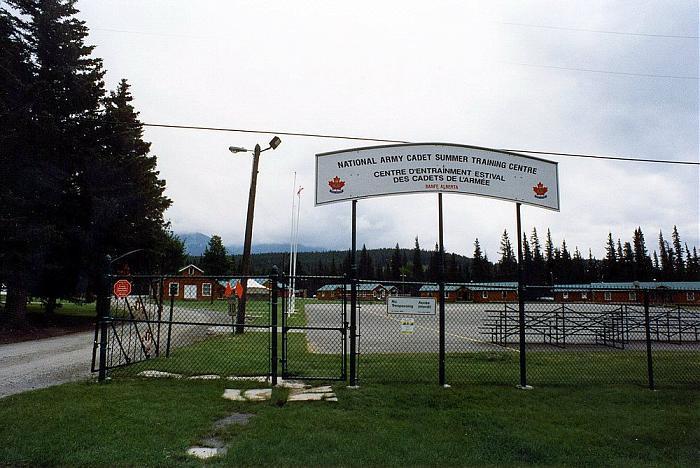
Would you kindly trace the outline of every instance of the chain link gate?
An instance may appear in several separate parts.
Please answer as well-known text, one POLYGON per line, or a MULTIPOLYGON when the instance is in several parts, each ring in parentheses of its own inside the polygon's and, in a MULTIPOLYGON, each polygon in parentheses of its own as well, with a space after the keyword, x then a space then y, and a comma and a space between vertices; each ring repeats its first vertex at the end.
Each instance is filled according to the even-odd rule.
POLYGON ((349 282, 345 277, 335 276, 296 276, 288 280, 281 288, 285 292, 282 309, 282 375, 284 379, 295 378, 309 380, 346 380, 348 313, 350 289, 349 282))
MULTIPOLYGON (((168 373, 186 376, 217 375, 223 377, 273 377, 273 332, 272 310, 276 308, 276 286, 267 287, 256 281, 252 287, 249 281, 244 323, 237 323, 238 299, 235 292, 237 281, 253 279, 240 277, 186 276, 111 275, 105 280, 110 293, 102 296, 98 313, 102 314, 96 325, 92 364, 92 372, 100 372, 101 379, 108 375, 164 375, 168 373)), ((265 283, 274 277, 257 278, 265 283)))

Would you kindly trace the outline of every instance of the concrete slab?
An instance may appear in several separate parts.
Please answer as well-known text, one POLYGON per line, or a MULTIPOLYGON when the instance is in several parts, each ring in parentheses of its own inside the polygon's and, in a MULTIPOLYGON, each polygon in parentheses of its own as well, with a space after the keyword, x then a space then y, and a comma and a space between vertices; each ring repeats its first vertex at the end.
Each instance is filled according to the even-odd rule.
POLYGON ((217 380, 221 378, 221 377, 222 376, 210 374, 212 375, 199 375, 188 377, 189 380, 217 380))
POLYGON ((262 401, 269 400, 271 397, 272 389, 251 389, 245 391, 242 396, 249 401, 262 401))
POLYGON ((154 378, 172 378, 179 379, 183 377, 181 374, 178 374, 161 371, 153 370, 146 370, 136 374, 141 377, 154 378))
POLYGON ((320 401, 335 397, 335 393, 299 393, 288 396, 288 402, 299 401, 320 401))
POLYGON ((280 387, 292 389, 303 389, 310 388, 311 386, 304 383, 305 382, 290 380, 284 380, 280 379, 277 386, 280 387))
POLYGON ((333 391, 331 386, 322 386, 320 387, 316 387, 310 388, 304 392, 308 393, 326 393, 331 392, 333 391))
POLYGON ((233 328, 229 326, 213 326, 206 329, 206 335, 216 335, 229 334, 233 334, 233 328))
POLYGON ((220 448, 206 447, 192 447, 187 450, 187 454, 195 457, 201 459, 208 459, 217 456, 225 454, 227 450, 225 447, 220 448))
POLYGON ((228 399, 234 401, 246 401, 246 397, 245 399, 241 394, 242 391, 239 389, 225 389, 224 393, 222 396, 223 398, 228 399))
POLYGON ((215 437, 206 437, 201 440, 201 445, 204 447, 218 448, 220 449, 225 447, 225 444, 219 439, 215 437))
POLYGON ((230 415, 217 421, 213 425, 213 429, 222 429, 234 424, 239 425, 246 425, 250 419, 255 415, 247 413, 234 413, 230 415))
POLYGON ((264 376, 247 376, 243 377, 237 376, 230 376, 226 379, 232 381, 250 381, 254 382, 267 383, 269 382, 269 378, 264 376))

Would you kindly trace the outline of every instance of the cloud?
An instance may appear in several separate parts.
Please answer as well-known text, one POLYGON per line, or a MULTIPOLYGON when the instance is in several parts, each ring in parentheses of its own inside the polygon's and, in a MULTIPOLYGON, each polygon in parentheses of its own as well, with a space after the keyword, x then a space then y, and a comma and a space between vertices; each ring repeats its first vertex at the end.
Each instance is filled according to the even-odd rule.
MULTIPOLYGON (((516 63, 664 75, 697 75, 699 41, 546 29, 503 24, 509 22, 600 30, 698 35, 698 8, 695 2, 656 3, 587 1, 565 2, 399 2, 306 3, 200 2, 131 2, 79 2, 83 17, 93 29, 90 39, 106 62, 108 84, 126 76, 132 84, 136 105, 144 121, 324 133, 422 141, 440 141, 504 148, 539 149, 698 161, 698 81, 615 75, 512 65, 516 63), (104 29, 130 30, 164 35, 116 33, 104 29)), ((568 245, 601 256, 607 232, 627 240, 638 225, 645 231, 649 248, 661 228, 668 236, 675 223, 688 245, 700 245, 697 166, 666 166, 551 157, 560 163, 561 213, 523 207, 523 223, 529 233, 535 226, 543 236, 549 226, 558 245, 565 237, 568 245)), ((176 230, 222 234, 226 242, 239 243, 243 237, 250 172, 250 155, 233 155, 225 149, 230 145, 250 147, 270 140, 270 135, 228 134, 148 128, 146 132, 175 205, 167 213, 176 230)), ((282 145, 261 158, 254 232, 255 242, 285 242, 289 238, 293 170, 305 189, 301 211, 301 243, 329 248, 347 248, 350 244, 350 204, 313 207, 314 153, 364 145, 348 141, 283 137, 282 145)), ((416 235, 427 249, 437 240, 436 196, 411 195, 358 202, 358 242, 369 247, 412 246, 416 235)), ((496 259, 501 231, 515 232, 514 207, 510 203, 474 197, 445 195, 445 240, 448 250, 471 254, 476 236, 491 259, 496 259)))

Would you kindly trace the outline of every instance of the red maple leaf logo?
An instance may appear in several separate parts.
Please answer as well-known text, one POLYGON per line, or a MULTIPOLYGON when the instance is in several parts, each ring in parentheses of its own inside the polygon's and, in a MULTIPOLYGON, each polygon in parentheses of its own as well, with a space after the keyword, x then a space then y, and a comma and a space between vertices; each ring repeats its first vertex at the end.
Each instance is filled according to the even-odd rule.
POLYGON ((538 182, 538 184, 532 188, 535 193, 535 197, 538 198, 546 198, 546 193, 548 192, 548 188, 541 183, 543 182, 538 182))
POLYGON ((345 182, 342 180, 337 176, 336 176, 327 183, 330 187, 330 192, 333 193, 342 193, 343 191, 343 187, 345 186, 345 182))

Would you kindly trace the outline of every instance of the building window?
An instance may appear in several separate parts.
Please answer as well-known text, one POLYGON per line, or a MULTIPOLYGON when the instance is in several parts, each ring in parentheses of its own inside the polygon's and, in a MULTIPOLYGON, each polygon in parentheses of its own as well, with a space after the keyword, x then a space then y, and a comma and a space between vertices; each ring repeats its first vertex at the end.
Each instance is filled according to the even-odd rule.
POLYGON ((569 297, 569 293, 567 292, 563 292, 562 296, 564 300, 565 299, 568 299, 569 297))
POLYGON ((630 292, 628 296, 630 301, 636 301, 636 292, 630 292))
POLYGON ((202 296, 211 296, 212 292, 212 287, 211 283, 203 283, 202 286, 202 296))
POLYGON ((170 282, 172 283, 169 283, 169 287, 168 292, 169 292, 169 296, 178 296, 179 292, 179 283, 174 282, 170 282))
POLYGON ((687 300, 690 301, 695 301, 695 296, 694 292, 687 292, 687 300))
POLYGON ((607 291, 609 292, 604 292, 604 300, 606 301, 610 301, 611 299, 611 292, 607 291))
POLYGON ((503 299, 505 300, 507 296, 507 292, 505 291, 501 291, 502 300, 503 299))
POLYGON ((582 292, 581 294, 581 298, 582 300, 587 299, 587 292, 582 292))
POLYGON ((482 294, 482 298, 484 299, 488 299, 488 293, 487 291, 483 291, 482 294))
POLYGON ((192 276, 193 274, 193 267, 190 267, 188 271, 189 276, 192 276))

